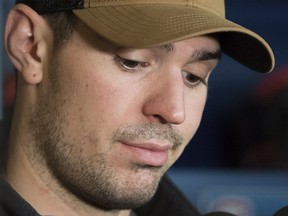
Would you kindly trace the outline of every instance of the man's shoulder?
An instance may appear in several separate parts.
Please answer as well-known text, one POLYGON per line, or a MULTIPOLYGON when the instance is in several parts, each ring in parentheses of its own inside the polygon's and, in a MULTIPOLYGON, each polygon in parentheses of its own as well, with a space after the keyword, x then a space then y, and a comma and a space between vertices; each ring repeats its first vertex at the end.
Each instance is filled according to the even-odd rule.
POLYGON ((9 214, 11 215, 8 215, 8 214, 4 209, 2 205, 0 203, 0 216, 13 216, 13 215, 9 214))
POLYGON ((5 197, 6 197, 4 192, 5 188, 4 189, 5 185, 5 184, 2 178, 0 178, 0 216, 9 216, 12 214, 8 214, 7 209, 5 207, 5 203, 4 201, 5 197))

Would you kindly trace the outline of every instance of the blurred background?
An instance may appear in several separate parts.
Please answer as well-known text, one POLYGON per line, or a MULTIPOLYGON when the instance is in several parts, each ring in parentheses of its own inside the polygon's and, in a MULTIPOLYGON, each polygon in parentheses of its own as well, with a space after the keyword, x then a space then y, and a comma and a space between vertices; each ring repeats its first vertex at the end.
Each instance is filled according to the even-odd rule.
MULTIPOLYGON (((226 0, 226 14, 229 19, 251 29, 265 38, 275 52, 276 66, 272 74, 261 74, 253 72, 224 55, 219 65, 210 78, 207 104, 199 130, 181 157, 169 172, 170 176, 200 211, 204 213, 213 210, 224 210, 240 216, 271 216, 278 209, 288 203, 288 23, 288 0, 226 0)), ((9 118, 13 104, 14 82, 13 69, 3 51, 3 43, 0 42, 0 86, 2 90, 0 94, 0 117, 2 121, 0 128, 0 141, 4 143, 9 130, 9 118)), ((8 8, 15 2, 11 0, 0 0, 0 19, 1 33, 0 38, 3 42, 3 26, 8 8)))

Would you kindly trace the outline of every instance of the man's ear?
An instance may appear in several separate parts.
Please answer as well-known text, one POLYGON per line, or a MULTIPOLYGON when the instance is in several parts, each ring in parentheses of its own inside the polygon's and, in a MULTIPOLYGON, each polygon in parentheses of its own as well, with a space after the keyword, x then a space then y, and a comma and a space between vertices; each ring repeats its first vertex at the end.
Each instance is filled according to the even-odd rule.
POLYGON ((51 43, 51 38, 47 35, 51 35, 51 32, 45 20, 32 9, 27 6, 22 4, 18 4, 12 9, 8 15, 6 23, 5 32, 5 44, 7 51, 12 63, 15 67, 20 73, 25 81, 29 84, 39 84, 42 80, 45 60, 47 60, 49 43, 51 43))

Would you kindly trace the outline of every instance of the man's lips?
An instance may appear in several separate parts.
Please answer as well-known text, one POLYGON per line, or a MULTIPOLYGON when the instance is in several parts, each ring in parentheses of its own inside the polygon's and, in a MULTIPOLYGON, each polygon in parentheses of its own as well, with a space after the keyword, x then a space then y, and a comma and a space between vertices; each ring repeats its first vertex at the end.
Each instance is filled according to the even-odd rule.
POLYGON ((127 156, 131 159, 136 163, 153 166, 162 166, 166 164, 168 160, 169 151, 172 147, 172 145, 168 144, 162 145, 154 143, 130 143, 120 142, 122 143, 124 148, 129 152, 127 153, 132 155, 131 156, 127 156))

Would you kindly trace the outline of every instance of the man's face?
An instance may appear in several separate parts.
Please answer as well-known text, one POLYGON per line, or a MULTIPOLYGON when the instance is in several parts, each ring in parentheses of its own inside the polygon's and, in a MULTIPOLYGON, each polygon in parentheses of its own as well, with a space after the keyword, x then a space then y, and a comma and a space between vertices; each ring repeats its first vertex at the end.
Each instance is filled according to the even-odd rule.
POLYGON ((61 185, 69 191, 92 204, 107 209, 128 209, 141 205, 150 199, 153 195, 163 174, 178 158, 198 128, 205 103, 207 94, 206 82, 210 73, 215 67, 218 61, 219 49, 219 44, 214 38, 203 36, 186 40, 170 45, 147 49, 124 49, 111 44, 101 39, 90 29, 79 23, 73 36, 66 46, 49 63, 49 68, 42 82, 39 86, 39 101, 31 111, 31 117, 30 126, 35 138, 35 149, 40 152, 48 168, 61 185))

